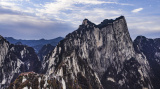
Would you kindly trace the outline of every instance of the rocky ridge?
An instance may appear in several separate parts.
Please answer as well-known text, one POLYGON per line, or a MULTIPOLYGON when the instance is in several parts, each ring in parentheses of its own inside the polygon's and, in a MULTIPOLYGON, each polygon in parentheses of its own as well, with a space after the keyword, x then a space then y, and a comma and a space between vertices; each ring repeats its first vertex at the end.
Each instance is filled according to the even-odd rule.
MULTIPOLYGON (((137 53, 133 47, 133 43, 130 37, 128 30, 126 21, 123 15, 120 17, 114 20, 107 20, 109 19, 104 20, 101 24, 97 25, 91 22, 87 19, 86 18, 77 30, 67 35, 55 48, 52 53, 43 63, 43 68, 48 70, 45 72, 49 75, 53 73, 57 75, 63 76, 67 86, 71 82, 73 86, 74 84, 75 83, 68 81, 70 80, 75 81, 73 80, 78 80, 79 76, 86 78, 85 80, 89 82, 87 83, 91 86, 90 88, 93 89, 99 89, 101 85, 102 84, 105 89, 142 89, 146 88, 151 89, 153 88, 149 75, 150 75, 150 67, 148 62, 145 56, 141 53, 137 53), (95 79, 94 84, 92 79, 95 79)), ((90 87, 85 88, 84 87, 82 88, 86 89, 90 87)))
POLYGON ((39 72, 41 67, 41 63, 38 58, 33 48, 27 46, 21 45, 15 45, 11 44, 7 41, 1 36, 0 37, 0 88, 2 89, 9 85, 12 82, 17 78, 20 73, 25 72, 33 71, 38 73, 39 72))
POLYGON ((134 46, 137 52, 142 52, 145 56, 146 54, 146 57, 150 65, 150 66, 152 69, 153 74, 151 75, 151 79, 153 83, 154 89, 159 89, 160 87, 160 69, 159 71, 160 67, 160 40, 159 38, 153 39, 146 38, 145 36, 138 36, 134 41, 134 46))

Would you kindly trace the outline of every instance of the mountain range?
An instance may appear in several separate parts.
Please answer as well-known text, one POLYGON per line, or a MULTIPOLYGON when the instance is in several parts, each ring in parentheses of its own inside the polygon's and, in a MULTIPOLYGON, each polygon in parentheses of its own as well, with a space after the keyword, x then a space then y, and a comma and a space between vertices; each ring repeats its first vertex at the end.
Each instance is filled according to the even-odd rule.
POLYGON ((37 43, 32 41, 33 44, 23 42, 22 40, 15 41, 7 40, 1 36, 0 39, 0 88, 3 89, 66 89, 160 89, 160 39, 150 39, 143 36, 138 36, 133 42, 129 33, 126 20, 124 16, 121 16, 115 19, 106 19, 97 25, 88 20, 89 19, 84 19, 82 23, 78 29, 68 34, 65 38, 61 38, 57 41, 57 45, 54 45, 50 42, 42 41, 38 44, 39 40, 37 43), (38 50, 34 50, 34 45, 38 45, 41 44, 45 45, 38 50))
POLYGON ((45 45, 50 44, 53 46, 56 46, 57 45, 59 41, 63 39, 63 37, 59 37, 52 39, 48 40, 41 38, 43 39, 37 40, 29 40, 15 39, 12 37, 5 37, 6 40, 13 44, 19 45, 17 44, 22 45, 26 45, 34 48, 36 53, 38 53, 41 48, 45 45))

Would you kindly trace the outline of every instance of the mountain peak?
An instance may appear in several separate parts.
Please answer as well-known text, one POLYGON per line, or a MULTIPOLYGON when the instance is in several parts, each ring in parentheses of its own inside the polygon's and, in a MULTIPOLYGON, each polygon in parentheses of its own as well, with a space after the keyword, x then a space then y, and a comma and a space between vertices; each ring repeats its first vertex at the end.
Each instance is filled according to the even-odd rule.
POLYGON ((123 16, 121 16, 117 18, 114 20, 125 19, 125 17, 123 16))
POLYGON ((0 40, 3 38, 0 34, 0 40))
MULTIPOLYGON (((146 71, 146 66, 141 66, 142 62, 140 61, 146 60, 141 54, 137 54, 134 49, 132 41, 129 34, 127 24, 124 18, 124 16, 121 16, 117 18, 113 20, 114 19, 107 19, 103 21, 100 25, 92 25, 92 23, 88 19, 84 19, 82 25, 75 31, 71 33, 70 33, 57 45, 52 53, 48 56, 43 65, 44 69, 48 68, 46 72, 50 75, 54 72, 54 74, 59 76, 63 76, 64 80, 67 81, 75 81, 76 78, 79 84, 77 84, 74 82, 70 84, 74 85, 78 85, 83 89, 101 89, 101 83, 104 88, 105 89, 129 89, 134 87, 135 89, 139 87, 135 86, 139 86, 143 87, 139 89, 142 89, 146 87, 150 87, 150 82, 148 75, 144 76, 142 75, 147 73, 148 72, 143 72, 143 73, 141 71, 146 71), (142 80, 143 77, 147 79, 149 81, 146 81, 142 80), (132 79, 133 77, 137 79, 132 79), (93 81, 95 80, 100 80, 98 81, 93 81), (123 76, 127 76, 128 77, 123 77, 123 76), (142 70, 138 69, 142 68, 142 70), (69 75, 67 74, 70 73, 69 75), (85 86, 87 87, 82 87, 85 86)), ((148 69, 149 71, 149 66, 148 69)))
POLYGON ((123 19, 125 20, 125 17, 123 16, 121 16, 115 19, 107 19, 103 20, 100 24, 96 25, 90 21, 86 18, 83 20, 82 25, 86 26, 89 25, 94 25, 99 28, 102 28, 110 24, 113 24, 113 22, 118 20, 123 19))
POLYGON ((85 18, 82 23, 82 25, 86 25, 85 26, 89 24, 95 24, 93 23, 86 18, 85 18))
POLYGON ((137 36, 135 40, 144 39, 148 39, 144 36, 140 35, 141 36, 137 36))
POLYGON ((98 28, 102 28, 110 24, 114 24, 112 23, 118 20, 123 19, 125 20, 125 17, 123 16, 121 16, 115 19, 116 20, 112 19, 106 19, 102 21, 99 25, 97 25, 98 28))

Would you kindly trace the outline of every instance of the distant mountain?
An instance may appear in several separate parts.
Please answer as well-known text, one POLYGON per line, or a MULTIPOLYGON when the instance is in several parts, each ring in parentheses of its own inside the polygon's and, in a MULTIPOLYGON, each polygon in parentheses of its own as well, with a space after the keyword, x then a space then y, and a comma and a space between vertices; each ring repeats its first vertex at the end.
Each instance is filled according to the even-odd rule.
POLYGON ((41 68, 41 62, 38 58, 37 55, 32 47, 30 47, 22 45, 15 45, 11 44, 5 39, 1 36, 0 37, 0 89, 4 89, 12 82, 17 78, 20 73, 26 72, 33 71, 37 73, 39 73, 41 68))
POLYGON ((37 54, 41 48, 45 45, 47 44, 51 44, 52 46, 56 46, 58 43, 60 41, 64 38, 62 37, 58 37, 54 39, 46 40, 47 39, 33 40, 27 40, 15 39, 12 37, 5 37, 6 40, 13 44, 22 43, 24 45, 26 45, 34 48, 37 54))
POLYGON ((136 50, 140 50, 136 52, 142 52, 145 56, 146 54, 146 56, 151 67, 154 74, 155 75, 151 76, 154 87, 154 89, 160 89, 160 38, 153 39, 147 38, 144 36, 138 36, 134 41, 134 45, 136 50))

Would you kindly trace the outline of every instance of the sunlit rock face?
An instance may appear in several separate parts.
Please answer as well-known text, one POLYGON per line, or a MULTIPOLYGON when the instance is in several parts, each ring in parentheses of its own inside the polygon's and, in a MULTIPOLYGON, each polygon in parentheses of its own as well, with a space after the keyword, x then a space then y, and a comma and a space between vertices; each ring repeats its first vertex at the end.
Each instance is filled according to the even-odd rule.
POLYGON ((125 18, 122 16, 114 20, 104 20, 101 24, 97 25, 96 25, 88 20, 89 19, 84 19, 84 20, 77 30, 69 34, 61 41, 59 43, 52 52, 49 56, 47 56, 43 62, 42 69, 49 75, 54 74, 63 77, 66 84, 67 89, 79 87, 83 89, 103 89, 101 88, 108 89, 152 89, 153 87, 149 76, 150 74, 150 67, 148 62, 145 56, 140 52, 136 52, 133 46, 133 43, 131 39, 128 31, 127 24, 125 18))
POLYGON ((38 58, 35 52, 34 53, 34 49, 30 47, 22 45, 15 45, 11 44, 7 41, 1 36, 0 37, 0 89, 4 89, 13 81, 17 78, 20 73, 25 72, 32 71, 39 72, 41 67, 41 63, 38 58))
POLYGON ((153 75, 152 74, 151 79, 153 83, 153 85, 155 89, 159 89, 160 87, 160 39, 158 38, 154 39, 150 39, 143 36, 138 36, 134 41, 134 46, 137 52, 142 52, 145 56, 146 54, 146 57, 152 69, 153 75))

